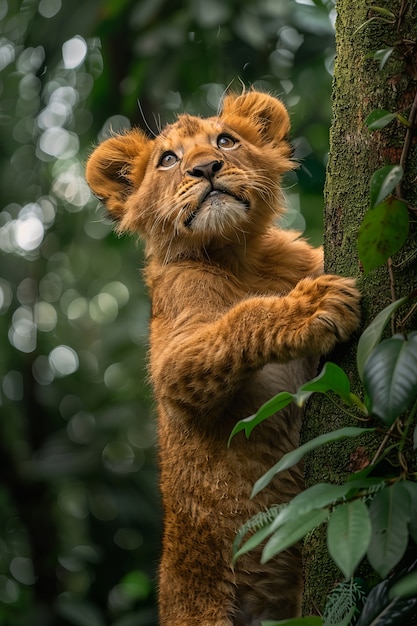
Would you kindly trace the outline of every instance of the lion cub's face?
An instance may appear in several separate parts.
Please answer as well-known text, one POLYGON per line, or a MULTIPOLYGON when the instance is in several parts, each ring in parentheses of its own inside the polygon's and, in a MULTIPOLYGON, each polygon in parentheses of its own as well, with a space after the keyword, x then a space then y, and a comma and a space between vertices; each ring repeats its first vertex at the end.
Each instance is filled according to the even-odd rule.
POLYGON ((139 129, 107 140, 94 151, 87 165, 87 179, 94 193, 103 200, 111 214, 119 221, 119 230, 134 230, 144 237, 149 253, 158 255, 163 260, 193 255, 204 249, 206 254, 212 246, 218 248, 233 243, 244 242, 247 237, 265 230, 280 210, 280 175, 291 167, 289 145, 286 140, 289 124, 287 112, 280 102, 265 94, 251 92, 240 96, 229 95, 225 98, 220 116, 206 119, 181 114, 176 123, 168 126, 154 139, 148 139, 139 129))

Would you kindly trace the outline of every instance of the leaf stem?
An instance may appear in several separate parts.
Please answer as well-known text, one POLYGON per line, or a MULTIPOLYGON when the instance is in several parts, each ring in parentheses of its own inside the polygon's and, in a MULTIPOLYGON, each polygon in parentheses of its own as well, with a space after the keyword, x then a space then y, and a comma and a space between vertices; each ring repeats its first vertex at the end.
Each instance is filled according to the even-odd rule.
MULTIPOLYGON (((413 136, 414 132, 414 127, 416 122, 417 116, 417 93, 416 93, 410 112, 408 119, 409 125, 407 128, 404 144, 400 159, 400 164, 404 171, 405 169, 405 165, 408 158, 412 143, 413 136)), ((402 186, 400 181, 397 187, 397 194, 400 199, 402 196, 402 186)))
MULTIPOLYGON (((326 396, 328 400, 332 403, 341 411, 346 415, 353 419, 360 421, 365 421, 363 422, 369 421, 369 417, 365 418, 361 418, 354 414, 349 411, 339 404, 332 396, 327 393, 323 394, 326 396)), ((358 398, 355 398, 359 401, 358 402, 354 402, 355 406, 357 406, 361 411, 361 408, 360 404, 363 406, 360 402, 358 398)), ((362 411, 365 414, 363 410, 362 411)))
MULTIPOLYGON (((398 446, 398 456, 401 467, 406 470, 406 467, 402 456, 402 452, 406 443, 409 431, 412 423, 417 413, 417 400, 416 400, 405 424, 405 426, 401 434, 401 439, 399 443, 393 445, 384 452, 384 456, 389 450, 398 446)), ((400 415, 398 416, 389 429, 375 454, 371 462, 371 465, 375 464, 381 455, 390 438, 393 436, 393 430, 399 426, 400 415)))
POLYGON ((397 32, 399 32, 402 26, 402 21, 404 17, 405 12, 406 12, 409 0, 402 0, 397 20, 397 32))
MULTIPOLYGON (((395 278, 394 274, 393 267, 392 257, 388 257, 387 263, 390 285, 391 299, 393 303, 397 300, 396 296, 395 283, 395 278)), ((394 311, 391 318, 391 331, 394 336, 396 329, 396 315, 394 311)))
POLYGON ((417 413, 417 400, 416 400, 409 414, 402 433, 401 441, 399 445, 399 452, 401 453, 405 445, 411 425, 417 413))
POLYGON ((374 456, 371 462, 371 465, 375 464, 383 451, 388 442, 390 438, 392 433, 396 427, 398 418, 397 418, 390 427, 385 436, 374 456))

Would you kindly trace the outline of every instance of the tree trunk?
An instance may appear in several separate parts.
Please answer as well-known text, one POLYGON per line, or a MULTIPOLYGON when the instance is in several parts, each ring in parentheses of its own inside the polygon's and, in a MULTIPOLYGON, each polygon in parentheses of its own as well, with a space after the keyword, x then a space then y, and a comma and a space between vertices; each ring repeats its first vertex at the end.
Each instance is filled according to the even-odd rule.
MULTIPOLYGON (((327 272, 356 277, 363 295, 363 327, 367 326, 376 315, 393 300, 411 292, 417 286, 417 243, 416 212, 410 209, 410 234, 404 246, 387 265, 364 275, 357 253, 357 235, 360 224, 369 206, 370 179, 374 172, 385 165, 400 163, 408 128, 396 119, 382 130, 370 131, 365 124, 366 117, 376 108, 399 113, 410 120, 417 97, 417 0, 380 0, 372 4, 394 13, 394 18, 379 10, 369 8, 369 0, 337 0, 336 57, 333 91, 333 119, 325 195, 325 264, 327 272), (393 46, 394 50, 381 70, 379 61, 372 58, 375 52, 393 46)), ((366 439, 363 435, 359 440, 346 440, 320 448, 307 459, 305 468, 307 485, 319 482, 339 482, 368 463, 381 442, 381 436, 373 434, 366 439)), ((343 576, 328 556, 324 534, 321 529, 305 542, 306 586, 304 604, 304 614, 314 614, 323 610, 326 595, 343 576)), ((303 437, 304 442, 324 432, 350 425, 358 425, 323 399, 317 397, 309 407, 303 437)), ((411 207, 417 207, 417 152, 415 131, 404 165, 405 177, 401 187, 402 195, 411 207)), ((327 359, 340 364, 351 379, 352 391, 363 396, 356 368, 356 342, 352 341, 348 346, 341 347, 327 359)), ((401 327, 401 312, 396 327, 401 331, 417 328, 416 316, 401 327)), ((365 558, 360 567, 360 575, 369 579, 370 572, 365 558)))

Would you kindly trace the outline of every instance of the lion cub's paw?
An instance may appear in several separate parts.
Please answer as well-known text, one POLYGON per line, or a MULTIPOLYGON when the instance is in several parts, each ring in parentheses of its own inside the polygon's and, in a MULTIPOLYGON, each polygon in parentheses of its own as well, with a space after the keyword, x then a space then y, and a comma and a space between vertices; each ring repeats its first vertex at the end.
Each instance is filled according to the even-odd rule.
POLYGON ((297 334, 300 341, 304 344, 303 349, 323 354, 330 351, 336 343, 346 341, 354 331, 358 328, 360 319, 360 294, 353 279, 330 275, 323 275, 315 279, 307 278, 299 282, 290 294, 301 304, 307 314, 304 323, 297 334))

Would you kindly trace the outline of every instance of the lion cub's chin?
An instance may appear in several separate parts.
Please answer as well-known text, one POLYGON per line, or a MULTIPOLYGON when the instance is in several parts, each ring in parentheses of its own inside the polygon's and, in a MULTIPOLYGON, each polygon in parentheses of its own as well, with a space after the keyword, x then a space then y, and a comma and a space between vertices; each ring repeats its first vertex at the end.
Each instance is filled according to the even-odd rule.
POLYGON ((221 237, 228 237, 241 234, 249 220, 249 208, 247 203, 227 193, 218 191, 215 191, 210 193, 194 211, 188 216, 183 225, 188 230, 194 233, 209 235, 217 235, 221 237))

